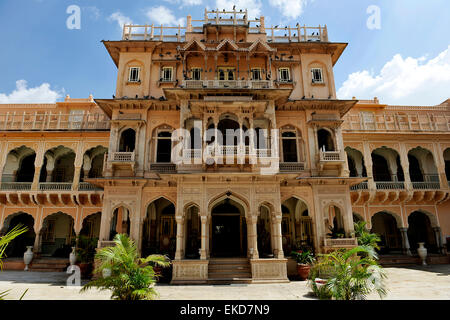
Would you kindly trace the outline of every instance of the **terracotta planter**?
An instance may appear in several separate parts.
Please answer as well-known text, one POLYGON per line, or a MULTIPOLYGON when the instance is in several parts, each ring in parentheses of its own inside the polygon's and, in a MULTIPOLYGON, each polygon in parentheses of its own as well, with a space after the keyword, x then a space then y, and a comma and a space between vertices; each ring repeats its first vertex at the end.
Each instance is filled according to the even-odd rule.
POLYGON ((308 278, 310 271, 311 268, 310 265, 306 264, 297 264, 297 270, 298 274, 301 279, 301 280, 305 280, 308 279, 308 278))
POLYGON ((91 274, 92 268, 92 264, 90 263, 80 263, 79 266, 82 278, 89 278, 91 274))

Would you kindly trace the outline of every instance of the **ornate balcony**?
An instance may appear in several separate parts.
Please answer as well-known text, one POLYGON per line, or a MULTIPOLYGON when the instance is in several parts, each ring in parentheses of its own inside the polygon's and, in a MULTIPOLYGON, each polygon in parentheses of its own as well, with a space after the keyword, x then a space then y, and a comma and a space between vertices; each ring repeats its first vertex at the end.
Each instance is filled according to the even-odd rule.
POLYGON ((297 172, 304 171, 305 169, 305 163, 301 162, 299 163, 292 163, 287 162, 283 163, 280 163, 279 166, 279 171, 282 172, 297 172))
POLYGON ((135 160, 135 153, 133 152, 114 152, 112 153, 111 154, 111 158, 107 161, 116 162, 134 162, 135 160))
POLYGON ((32 182, 2 182, 1 185, 1 190, 11 190, 21 191, 25 190, 26 191, 31 190, 32 182))
POLYGON ((342 161, 341 155, 340 151, 320 151, 320 161, 342 161))
POLYGON ((152 171, 164 174, 168 174, 175 173, 177 172, 176 167, 176 165, 172 163, 153 163, 151 164, 150 165, 150 171, 152 171))
POLYGON ((182 88, 191 89, 211 89, 209 88, 218 89, 224 89, 228 88, 233 89, 269 89, 273 87, 272 81, 268 80, 182 80, 182 88))

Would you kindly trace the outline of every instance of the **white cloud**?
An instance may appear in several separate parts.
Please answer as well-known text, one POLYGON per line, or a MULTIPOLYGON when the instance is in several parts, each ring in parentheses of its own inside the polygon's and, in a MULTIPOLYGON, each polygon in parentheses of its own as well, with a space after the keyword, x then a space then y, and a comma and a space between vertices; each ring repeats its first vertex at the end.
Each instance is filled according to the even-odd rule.
POLYGON ((152 21, 149 23, 153 23, 157 25, 161 25, 162 24, 166 26, 177 26, 179 25, 184 26, 185 24, 185 18, 179 18, 177 19, 170 9, 162 5, 157 7, 153 7, 147 10, 146 13, 147 17, 152 21))
POLYGON ((261 16, 261 9, 262 5, 261 1, 257 0, 216 0, 216 7, 215 9, 223 10, 224 9, 228 11, 228 10, 232 10, 232 9, 235 4, 237 12, 241 9, 243 10, 248 9, 248 17, 249 19, 253 19, 261 16))
POLYGON ((97 20, 98 20, 101 14, 100 15, 100 11, 97 7, 93 6, 92 6, 83 7, 83 9, 89 13, 92 19, 97 20))
POLYGON ((187 6, 192 6, 201 5, 203 2, 203 0, 163 0, 166 2, 173 4, 179 4, 181 8, 187 6))
POLYGON ((432 59, 428 59, 425 57, 416 58, 408 57, 404 60, 400 54, 395 55, 392 60, 385 64, 378 75, 372 73, 366 70, 360 71, 350 74, 337 93, 338 97, 342 99, 350 98, 354 96, 361 99, 372 98, 376 96, 381 100, 388 104, 429 105, 438 104, 450 97, 450 44, 447 49, 442 52, 432 59))
POLYGON ((128 17, 124 15, 119 11, 112 13, 111 15, 108 19, 108 20, 117 22, 121 30, 123 29, 123 25, 126 24, 133 24, 132 20, 128 17))
POLYGON ((299 17, 303 12, 305 7, 310 0, 269 0, 270 5, 276 7, 281 11, 282 15, 290 19, 295 19, 299 17))
POLYGON ((11 92, 10 94, 0 93, 0 103, 4 104, 23 103, 55 103, 57 99, 62 98, 62 92, 55 91, 50 89, 50 84, 44 83, 37 87, 31 88, 27 88, 27 80, 17 80, 16 83, 16 89, 11 92))

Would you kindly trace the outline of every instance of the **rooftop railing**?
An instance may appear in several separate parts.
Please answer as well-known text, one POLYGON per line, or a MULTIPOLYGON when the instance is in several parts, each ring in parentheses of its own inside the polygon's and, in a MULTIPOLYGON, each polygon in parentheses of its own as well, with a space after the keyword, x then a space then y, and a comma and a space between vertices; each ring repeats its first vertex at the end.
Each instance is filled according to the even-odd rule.
POLYGON ((122 40, 158 41, 179 42, 186 42, 185 33, 202 33, 204 26, 212 25, 233 26, 247 26, 249 33, 267 33, 267 42, 304 42, 319 41, 328 42, 328 34, 326 26, 311 27, 296 25, 296 27, 284 26, 277 26, 265 27, 264 22, 264 17, 249 19, 247 10, 234 10, 230 11, 224 10, 220 11, 219 9, 210 11, 205 8, 204 19, 198 20, 193 20, 189 14, 186 20, 186 26, 182 26, 146 25, 136 25, 126 24, 123 28, 122 40))
POLYGON ((365 117, 361 114, 349 113, 344 118, 345 121, 343 125, 343 130, 380 131, 427 131, 431 132, 442 131, 450 131, 450 115, 442 114, 437 113, 443 110, 435 110, 438 112, 416 113, 410 112, 400 114, 396 112, 385 112, 381 114, 373 114, 373 116, 367 116, 365 117))
POLYGON ((59 112, 59 113, 48 111, 50 112, 9 112, 0 114, 0 130, 7 131, 25 131, 29 130, 36 131, 68 130, 66 131, 91 130, 108 130, 110 127, 109 119, 105 114, 84 112, 80 113, 74 113, 68 114, 59 112))

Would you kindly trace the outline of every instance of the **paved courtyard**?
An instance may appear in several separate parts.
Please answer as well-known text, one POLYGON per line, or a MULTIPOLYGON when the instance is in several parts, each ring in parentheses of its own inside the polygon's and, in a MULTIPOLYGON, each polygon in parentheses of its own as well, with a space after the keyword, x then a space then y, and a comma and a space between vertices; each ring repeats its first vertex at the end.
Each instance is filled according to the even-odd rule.
MULTIPOLYGON (((184 300, 197 299, 206 300, 210 299, 225 300, 232 299, 255 300, 263 299, 274 300, 315 299, 309 295, 310 291, 305 282, 293 281, 286 284, 217 285, 171 286, 163 284, 156 286, 162 300, 174 300, 179 299, 184 300)), ((9 271, 2 271, 0 275, 0 292, 11 289, 8 299, 18 299, 27 288, 28 290, 23 300, 90 300, 109 299, 109 292, 93 290, 83 293, 79 293, 80 287, 72 287, 66 286, 67 275, 62 273, 9 271)), ((425 299, 450 300, 450 265, 435 265, 425 267, 419 266, 411 268, 387 268, 389 293, 386 299, 425 299)), ((369 299, 379 299, 378 295, 373 295, 369 299)))

